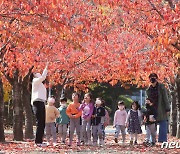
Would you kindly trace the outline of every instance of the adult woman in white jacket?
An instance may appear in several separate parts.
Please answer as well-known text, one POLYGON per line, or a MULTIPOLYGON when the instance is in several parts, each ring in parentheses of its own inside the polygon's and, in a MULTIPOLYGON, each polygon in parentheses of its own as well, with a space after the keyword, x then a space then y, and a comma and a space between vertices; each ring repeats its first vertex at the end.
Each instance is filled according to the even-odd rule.
POLYGON ((31 77, 30 75, 30 79, 32 82, 32 90, 31 99, 31 103, 33 107, 33 110, 37 120, 37 124, 36 135, 35 142, 37 145, 38 146, 42 146, 43 144, 43 140, 45 125, 45 103, 47 99, 47 92, 46 88, 43 83, 43 82, 46 78, 47 74, 48 62, 47 64, 42 74, 42 75, 39 73, 32 73, 31 77))

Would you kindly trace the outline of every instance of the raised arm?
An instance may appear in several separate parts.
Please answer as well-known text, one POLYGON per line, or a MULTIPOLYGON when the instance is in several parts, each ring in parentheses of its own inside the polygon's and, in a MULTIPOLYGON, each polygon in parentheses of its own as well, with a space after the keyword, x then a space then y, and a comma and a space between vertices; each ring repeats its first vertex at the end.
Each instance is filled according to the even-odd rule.
POLYGON ((39 83, 43 82, 46 78, 48 71, 48 62, 41 76, 37 78, 34 78, 33 81, 35 83, 39 83))

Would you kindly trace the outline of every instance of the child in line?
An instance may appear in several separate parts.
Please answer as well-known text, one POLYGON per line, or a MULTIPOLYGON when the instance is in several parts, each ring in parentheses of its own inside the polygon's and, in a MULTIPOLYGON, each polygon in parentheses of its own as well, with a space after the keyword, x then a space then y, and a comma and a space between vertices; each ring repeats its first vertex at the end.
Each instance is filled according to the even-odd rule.
POLYGON ((102 105, 101 106, 105 108, 105 115, 106 116, 102 117, 102 122, 104 125, 103 129, 104 127, 103 132, 103 139, 105 142, 105 136, 106 136, 105 132, 105 128, 109 125, 110 121, 110 117, 107 109, 106 110, 105 101, 101 99, 100 100, 102 101, 102 105))
POLYGON ((146 110, 144 114, 144 119, 146 130, 146 138, 144 144, 146 146, 154 146, 156 141, 156 111, 151 99, 149 98, 147 98, 146 101, 146 110))
POLYGON ((82 110, 82 117, 81 115, 82 121, 82 125, 81 129, 82 133, 82 143, 85 144, 89 145, 93 144, 91 142, 91 118, 93 111, 94 107, 94 103, 92 101, 92 95, 90 93, 86 93, 84 97, 84 100, 82 104, 81 104, 79 109, 82 110))
POLYGON ((49 97, 47 102, 49 103, 46 106, 46 128, 45 126, 47 141, 47 145, 50 145, 50 139, 51 135, 53 138, 53 146, 56 146, 57 145, 56 138, 57 138, 56 135, 56 129, 55 124, 56 118, 60 117, 59 116, 59 112, 58 109, 54 106, 55 100, 53 97, 49 97))
POLYGON ((95 106, 93 111, 92 120, 92 128, 93 142, 93 146, 96 146, 97 145, 98 137, 99 139, 99 145, 102 146, 104 145, 103 135, 104 125, 103 127, 104 123, 103 125, 102 120, 101 118, 105 116, 105 109, 100 105, 102 104, 101 100, 96 100, 95 106))
POLYGON ((118 110, 115 112, 114 117, 114 122, 113 126, 116 128, 115 133, 115 142, 118 143, 118 139, 120 131, 121 131, 123 144, 125 143, 125 134, 126 136, 125 130, 125 126, 126 128, 125 124, 127 116, 127 111, 126 113, 124 102, 122 101, 120 102, 118 102, 118 110))
POLYGON ((72 144, 73 137, 75 129, 76 129, 76 131, 78 138, 77 146, 81 145, 80 144, 80 128, 81 130, 80 125, 80 116, 82 115, 82 111, 80 110, 79 109, 80 105, 79 101, 79 97, 78 93, 74 93, 73 92, 72 97, 73 102, 69 104, 66 110, 66 114, 69 116, 70 120, 70 133, 69 144, 67 145, 71 146, 72 144))
POLYGON ((134 101, 131 106, 131 108, 129 112, 128 113, 126 121, 126 127, 128 127, 128 132, 130 135, 130 145, 134 144, 133 143, 133 139, 135 138, 134 142, 135 146, 137 144, 138 134, 141 134, 142 133, 141 126, 141 114, 139 108, 140 110, 140 107, 137 101, 134 101))
POLYGON ((60 113, 60 116, 56 121, 58 129, 58 132, 60 136, 61 143, 64 144, 65 144, 65 142, 67 134, 67 130, 69 122, 69 118, 67 114, 66 115, 67 103, 67 98, 63 97, 64 98, 60 98, 60 107, 58 109, 60 113))

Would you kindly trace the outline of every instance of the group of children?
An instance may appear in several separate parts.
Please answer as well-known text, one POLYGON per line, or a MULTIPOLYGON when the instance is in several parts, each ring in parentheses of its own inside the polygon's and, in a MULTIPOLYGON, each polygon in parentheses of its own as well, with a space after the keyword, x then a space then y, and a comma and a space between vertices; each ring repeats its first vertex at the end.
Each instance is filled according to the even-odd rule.
POLYGON ((126 112, 124 102, 119 102, 118 104, 118 108, 119 108, 115 113, 114 117, 114 121, 113 126, 116 128, 115 133, 115 142, 118 143, 118 139, 120 131, 121 131, 122 137, 122 141, 123 145, 125 142, 125 138, 126 134, 125 130, 127 127, 127 131, 130 135, 130 145, 137 144, 138 134, 141 134, 142 132, 141 127, 143 123, 145 124, 146 132, 146 137, 144 142, 142 143, 146 146, 154 146, 156 141, 156 118, 157 114, 151 99, 149 98, 147 98, 146 103, 146 110, 142 113, 141 114, 140 107, 140 106, 137 101, 134 101, 131 105, 131 109, 127 112, 129 113, 126 112))
MULTIPOLYGON (((53 138, 53 144, 55 147, 57 143, 56 128, 58 129, 59 136, 62 144, 66 144, 67 132, 69 127, 69 141, 68 145, 70 146, 72 145, 75 129, 77 136, 77 145, 91 145, 95 146, 99 144, 100 146, 104 146, 105 132, 105 126, 108 124, 104 121, 107 121, 107 116, 106 118, 107 111, 103 105, 103 101, 99 98, 96 98, 95 104, 92 100, 92 96, 90 93, 86 93, 83 100, 81 104, 79 102, 79 97, 78 93, 72 93, 72 98, 73 102, 67 105, 67 98, 60 98, 60 106, 58 109, 54 106, 55 98, 48 98, 48 103, 46 106, 46 132, 47 144, 50 145, 50 136, 54 137, 53 138)), ((124 145, 126 138, 126 127, 130 137, 130 145, 137 144, 138 134, 142 134, 141 126, 143 122, 145 123, 147 134, 146 132, 146 137, 144 145, 151 146, 155 145, 156 139, 156 114, 150 99, 146 99, 146 111, 142 114, 140 111, 140 107, 137 101, 132 103, 131 108, 127 114, 124 102, 118 102, 118 109, 114 115, 114 121, 113 125, 115 129, 115 142, 118 143, 118 138, 121 131, 122 137, 122 142, 124 145)))
POLYGON ((46 133, 47 143, 49 146, 50 142, 50 136, 54 137, 53 138, 53 145, 56 146, 57 144, 56 128, 58 128, 58 131, 60 139, 62 144, 66 144, 67 131, 69 127, 69 144, 67 145, 71 146, 73 141, 73 136, 76 129, 77 139, 77 145, 94 145, 94 146, 98 144, 103 146, 104 144, 105 133, 104 130, 106 124, 107 118, 104 117, 107 112, 103 106, 103 101, 99 98, 96 99, 95 104, 92 100, 92 95, 89 93, 85 94, 84 99, 80 105, 79 101, 79 97, 78 93, 74 93, 72 94, 72 98, 73 102, 68 105, 67 104, 67 99, 65 98, 61 98, 60 101, 60 106, 58 109, 54 106, 55 100, 54 98, 48 98, 48 103, 46 106, 46 133), (92 140, 90 139, 93 138, 92 140))

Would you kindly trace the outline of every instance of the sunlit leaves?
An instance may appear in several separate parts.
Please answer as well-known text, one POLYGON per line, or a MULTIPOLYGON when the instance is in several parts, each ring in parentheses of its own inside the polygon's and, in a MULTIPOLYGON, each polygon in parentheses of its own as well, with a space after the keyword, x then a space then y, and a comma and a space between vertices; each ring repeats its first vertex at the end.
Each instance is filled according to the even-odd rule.
POLYGON ((34 0, 28 1, 24 0, 18 1, 13 1, 3 0, 0 9, 0 30, 1 38, 0 45, 2 46, 9 39, 11 40, 6 48, 6 52, 3 58, 4 65, 0 68, 13 78, 13 72, 18 69, 22 77, 26 75, 30 67, 34 65, 35 67, 33 71, 42 71, 47 61, 50 61, 49 72, 49 77, 47 78, 55 84, 59 83, 65 86, 74 86, 85 90, 88 84, 95 81, 104 82, 109 82, 113 85, 120 81, 124 83, 138 84, 143 86, 148 84, 147 80, 148 74, 155 71, 160 75, 160 80, 167 76, 172 76, 176 71, 176 62, 178 53, 174 46, 178 44, 179 32, 178 30, 179 26, 179 7, 179 3, 175 4, 175 8, 171 9, 167 3, 163 3, 157 0, 150 1, 144 1, 138 0, 134 1, 96 0, 91 1, 73 0, 48 0, 40 1, 34 0))

